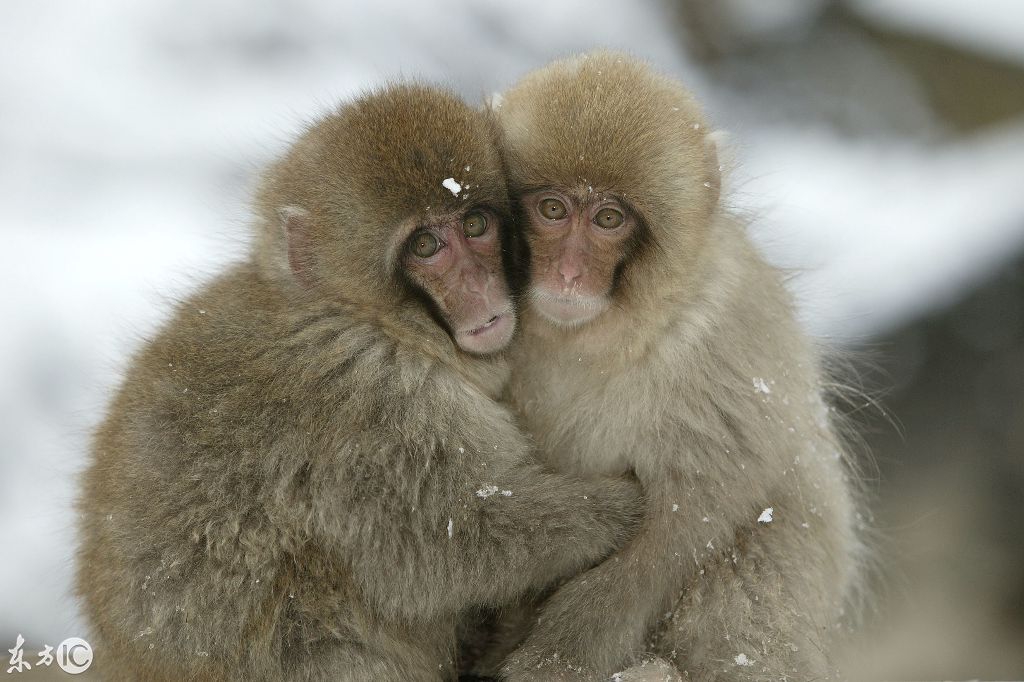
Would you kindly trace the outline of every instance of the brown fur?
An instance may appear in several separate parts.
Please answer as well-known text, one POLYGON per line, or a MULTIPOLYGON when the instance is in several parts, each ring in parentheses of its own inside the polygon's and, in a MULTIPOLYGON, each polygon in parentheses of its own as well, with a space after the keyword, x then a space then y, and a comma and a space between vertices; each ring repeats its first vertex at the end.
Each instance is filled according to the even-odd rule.
MULTIPOLYGON (((830 670, 826 647, 855 573, 857 549, 851 484, 826 402, 819 359, 794 319, 792 305, 779 276, 752 248, 741 224, 720 206, 717 161, 700 108, 683 88, 626 55, 599 53, 557 62, 529 75, 505 94, 497 110, 504 134, 512 195, 525 196, 549 187, 572 197, 588 192, 615 196, 631 206, 644 234, 611 293, 611 308, 580 326, 555 326, 531 310, 524 311, 522 336, 515 345, 509 398, 525 427, 560 470, 593 476, 635 471, 647 493, 646 521, 636 538, 612 557, 567 583, 542 605, 533 631, 504 664, 507 680, 602 679, 652 652, 672 661, 690 679, 822 679, 830 670), (770 524, 756 521, 768 506, 775 510, 770 524)), ((544 242, 534 226, 524 228, 531 247, 544 242)))
POLYGON ((482 204, 505 218, 508 201, 491 121, 447 93, 419 86, 394 86, 356 100, 314 124, 269 172, 258 198, 257 241, 250 259, 225 273, 179 306, 171 322, 135 357, 96 437, 80 503, 82 537, 76 576, 100 670, 108 680, 450 680, 457 624, 482 606, 500 606, 596 562, 623 539, 638 505, 637 486, 619 478, 585 483, 541 468, 507 410, 494 401, 508 374, 505 360, 464 354, 400 275, 400 239, 414 225, 451 218, 482 204), (462 178, 465 190, 456 198, 440 182, 451 175, 462 178), (512 494, 479 495, 490 484, 512 494))

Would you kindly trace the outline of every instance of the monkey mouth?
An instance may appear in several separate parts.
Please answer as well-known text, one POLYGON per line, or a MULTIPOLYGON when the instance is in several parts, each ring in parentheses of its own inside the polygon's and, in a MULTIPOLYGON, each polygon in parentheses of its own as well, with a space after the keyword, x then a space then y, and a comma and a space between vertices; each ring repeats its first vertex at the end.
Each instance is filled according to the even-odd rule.
POLYGON ((547 320, 559 326, 578 326, 595 318, 608 308, 608 299, 603 296, 592 296, 576 294, 568 295, 557 295, 535 287, 531 292, 530 298, 534 308, 547 320))
POLYGON ((516 325, 515 316, 510 308, 489 317, 483 324, 464 331, 456 335, 456 341, 463 350, 476 354, 487 354, 496 352, 505 348, 511 340, 516 325))
POLYGON ((471 336, 475 336, 485 332, 497 325, 503 316, 501 313, 490 318, 486 323, 467 332, 471 336))

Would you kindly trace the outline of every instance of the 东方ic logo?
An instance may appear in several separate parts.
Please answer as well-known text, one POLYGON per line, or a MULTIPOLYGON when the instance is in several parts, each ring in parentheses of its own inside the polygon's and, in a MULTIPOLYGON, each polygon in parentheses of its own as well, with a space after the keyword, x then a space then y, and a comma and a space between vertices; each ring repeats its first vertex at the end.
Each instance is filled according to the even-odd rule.
POLYGON ((38 668, 52 665, 55 661, 60 669, 69 674, 78 674, 87 670, 93 662, 93 650, 87 641, 78 637, 68 637, 55 648, 45 643, 42 650, 37 652, 38 659, 34 664, 24 660, 25 653, 23 636, 19 633, 14 647, 8 650, 11 655, 6 673, 19 673, 31 669, 34 665, 38 668))

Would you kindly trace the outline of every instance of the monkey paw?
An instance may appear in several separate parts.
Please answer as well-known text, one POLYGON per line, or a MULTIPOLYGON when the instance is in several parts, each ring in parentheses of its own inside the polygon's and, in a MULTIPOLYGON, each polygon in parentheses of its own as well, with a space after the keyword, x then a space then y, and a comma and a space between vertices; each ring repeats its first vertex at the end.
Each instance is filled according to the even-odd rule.
POLYGON ((539 647, 526 645, 512 653, 501 668, 502 679, 511 682, 588 682, 604 679, 595 672, 584 667, 557 653, 545 654, 539 647))
POLYGON ((616 682, 682 682, 683 678, 671 663, 659 658, 655 658, 632 666, 621 672, 613 674, 612 679, 616 682))

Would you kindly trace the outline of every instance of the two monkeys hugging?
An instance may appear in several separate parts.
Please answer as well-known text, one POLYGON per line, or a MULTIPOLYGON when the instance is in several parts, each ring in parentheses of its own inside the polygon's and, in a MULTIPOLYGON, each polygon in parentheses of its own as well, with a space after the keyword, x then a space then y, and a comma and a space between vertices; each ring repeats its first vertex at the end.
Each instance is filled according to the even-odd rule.
POLYGON ((680 84, 626 54, 599 52, 558 61, 527 75, 489 108, 472 107, 449 92, 420 84, 394 84, 352 100, 310 126, 266 172, 256 198, 251 254, 181 303, 170 322, 136 354, 97 434, 83 485, 77 587, 92 629, 96 665, 111 680, 438 680, 478 677, 506 680, 823 679, 833 673, 828 645, 858 574, 857 487, 829 400, 823 357, 799 329, 779 273, 761 259, 720 197, 721 172, 714 140, 697 102, 680 84))

